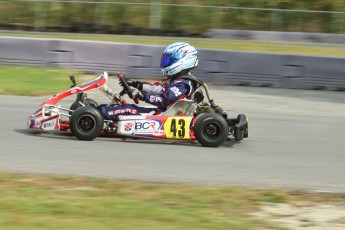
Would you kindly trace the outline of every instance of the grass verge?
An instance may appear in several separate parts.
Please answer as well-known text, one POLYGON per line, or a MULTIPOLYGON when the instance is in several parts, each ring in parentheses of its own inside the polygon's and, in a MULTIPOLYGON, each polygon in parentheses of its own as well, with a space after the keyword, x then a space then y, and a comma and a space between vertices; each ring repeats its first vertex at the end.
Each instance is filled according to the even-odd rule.
MULTIPOLYGON (((40 175, 25 175, 0 173, 0 206, 2 210, 0 217, 0 229, 16 229, 138 229, 229 229, 234 230, 285 229, 264 221, 253 218, 252 213, 258 211, 262 203, 290 203, 299 200, 325 200, 326 195, 317 195, 293 193, 276 190, 252 190, 243 188, 198 186, 173 184, 147 183, 78 177, 56 176, 52 177, 40 175)), ((328 198, 327 201, 339 202, 340 197, 328 198)))
POLYGON ((71 84, 68 79, 68 75, 75 74, 72 71, 59 68, 34 67, 14 66, 0 66, 0 94, 25 95, 35 96, 38 95, 47 95, 55 93, 68 88, 71 84))

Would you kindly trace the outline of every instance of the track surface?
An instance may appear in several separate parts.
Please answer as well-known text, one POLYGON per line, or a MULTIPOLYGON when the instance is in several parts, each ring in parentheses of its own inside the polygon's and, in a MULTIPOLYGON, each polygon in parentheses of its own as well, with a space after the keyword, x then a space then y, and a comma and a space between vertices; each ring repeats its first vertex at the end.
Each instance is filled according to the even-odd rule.
MULTIPOLYGON (((258 187, 273 187, 344 193, 345 189, 345 101, 343 92, 312 91, 264 88, 212 86, 211 92, 216 102, 221 105, 234 117, 239 113, 246 113, 249 118, 249 138, 239 143, 228 142, 219 148, 202 148, 198 143, 153 141, 145 140, 127 140, 104 138, 99 138, 91 142, 79 141, 68 133, 36 133, 26 129, 26 120, 47 97, 0 96, 1 127, 0 132, 1 151, 0 156, 0 171, 107 177, 123 179, 216 185, 228 185, 258 187)), ((96 98, 106 103, 107 98, 94 94, 96 98)), ((73 98, 62 103, 70 104, 73 98)))

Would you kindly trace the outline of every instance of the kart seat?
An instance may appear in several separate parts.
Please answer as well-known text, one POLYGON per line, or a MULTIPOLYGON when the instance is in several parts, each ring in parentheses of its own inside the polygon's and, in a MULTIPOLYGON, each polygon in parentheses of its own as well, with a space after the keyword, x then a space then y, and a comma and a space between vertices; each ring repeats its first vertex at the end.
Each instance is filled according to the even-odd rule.
POLYGON ((163 113, 160 115, 167 116, 173 116, 180 115, 180 111, 183 111, 184 115, 187 116, 192 116, 196 109, 197 105, 193 100, 183 99, 180 100, 176 102, 171 106, 163 113))

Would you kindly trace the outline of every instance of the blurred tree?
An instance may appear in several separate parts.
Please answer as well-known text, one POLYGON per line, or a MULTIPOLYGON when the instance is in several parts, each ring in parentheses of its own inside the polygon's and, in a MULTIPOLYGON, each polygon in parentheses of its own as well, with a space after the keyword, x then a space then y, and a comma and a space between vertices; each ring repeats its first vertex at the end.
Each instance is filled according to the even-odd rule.
POLYGON ((105 23, 106 24, 114 26, 118 26, 122 23, 124 23, 127 8, 129 7, 125 5, 108 5, 107 8, 107 13, 105 23))
POLYGON ((161 29, 172 30, 183 30, 200 33, 212 28, 235 29, 269 30, 345 33, 345 14, 340 14, 316 12, 259 10, 247 8, 271 8, 293 10, 338 11, 345 11, 345 0, 301 0, 297 1, 285 0, 171 0, 129 0, 127 5, 125 0, 86 0, 78 2, 39 1, 13 0, 0 0, 0 24, 20 23, 35 27, 50 26, 72 26, 86 24, 108 25, 114 28, 125 25, 129 28, 137 28, 133 31, 148 29, 149 25, 151 3, 176 4, 176 6, 162 6, 160 23, 161 29), (248 9, 239 9, 203 7, 185 7, 184 5, 200 5, 230 7, 244 7, 248 9), (91 2, 115 2, 119 4, 97 4, 91 2), (144 3, 136 6, 135 3, 144 3))

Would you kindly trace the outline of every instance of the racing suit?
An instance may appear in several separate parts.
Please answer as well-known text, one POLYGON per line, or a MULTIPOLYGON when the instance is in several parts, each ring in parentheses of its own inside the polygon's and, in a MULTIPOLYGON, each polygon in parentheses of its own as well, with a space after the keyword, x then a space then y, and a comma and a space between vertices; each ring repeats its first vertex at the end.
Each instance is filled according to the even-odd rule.
POLYGON ((182 75, 180 77, 172 79, 168 82, 156 83, 152 84, 145 82, 139 84, 141 85, 137 88, 142 92, 142 98, 140 99, 148 103, 157 106, 157 108, 150 108, 138 106, 134 104, 117 105, 117 104, 106 106, 108 105, 101 105, 98 107, 105 119, 116 121, 118 120, 118 116, 123 115, 135 115, 145 113, 152 114, 156 114, 164 111, 170 106, 177 101, 184 98, 190 99, 193 97, 196 87, 191 79, 184 79, 182 75))

